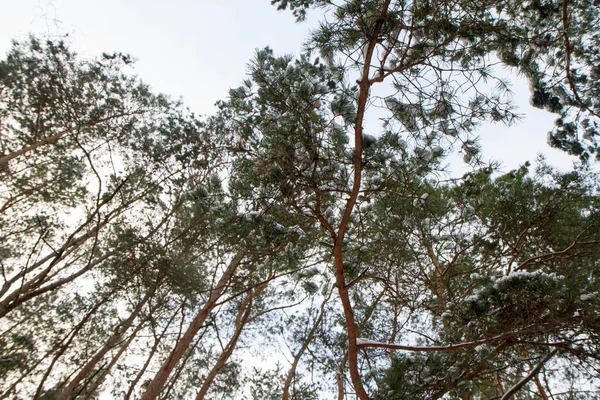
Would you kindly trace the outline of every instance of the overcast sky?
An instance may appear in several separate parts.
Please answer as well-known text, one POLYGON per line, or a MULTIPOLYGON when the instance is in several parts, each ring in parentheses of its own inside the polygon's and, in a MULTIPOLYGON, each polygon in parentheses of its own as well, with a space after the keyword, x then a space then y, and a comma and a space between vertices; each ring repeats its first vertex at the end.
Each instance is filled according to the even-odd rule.
MULTIPOLYGON (((157 92, 165 93, 175 98, 181 98, 188 107, 198 114, 205 115, 213 112, 215 101, 226 98, 228 89, 237 85, 245 78, 246 66, 257 48, 270 47, 278 54, 286 53, 299 54, 310 29, 318 24, 318 16, 313 13, 305 23, 297 24, 289 12, 277 12, 268 0, 60 0, 4 0, 0 17, 0 54, 3 58, 13 39, 25 39, 29 33, 55 37, 68 33, 73 47, 82 56, 97 56, 104 52, 119 51, 130 54, 137 60, 135 72, 157 92)), ((569 169, 575 159, 547 146, 546 136, 557 116, 529 107, 529 92, 525 82, 514 76, 512 80, 519 112, 525 114, 525 118, 515 126, 507 128, 498 125, 482 126, 481 135, 485 158, 491 158, 502 161, 506 172, 527 160, 533 161, 538 153, 543 152, 553 164, 569 169)))

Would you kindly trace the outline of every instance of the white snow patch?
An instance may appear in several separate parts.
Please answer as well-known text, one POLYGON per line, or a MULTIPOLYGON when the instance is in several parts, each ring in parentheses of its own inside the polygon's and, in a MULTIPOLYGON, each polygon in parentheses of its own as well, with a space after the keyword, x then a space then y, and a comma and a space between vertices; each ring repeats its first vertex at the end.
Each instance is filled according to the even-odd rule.
POLYGON ((580 296, 580 300, 583 301, 589 301, 593 299, 598 296, 598 292, 593 292, 595 293, 589 293, 583 294, 580 296))
POLYGON ((538 270, 533 272, 527 271, 511 271, 509 274, 496 279, 495 278, 494 288, 497 289, 499 288, 499 285, 507 281, 517 278, 526 278, 533 279, 538 277, 542 277, 550 279, 556 281, 560 280, 564 278, 563 276, 558 276, 554 273, 548 274, 538 270))
POLYGON ((371 340, 364 338, 357 338, 356 342, 358 346, 359 345, 389 345, 386 343, 380 342, 371 340))
POLYGON ((302 237, 306 236, 306 234, 305 232, 300 226, 296 225, 289 228, 289 231, 297 234, 302 237))

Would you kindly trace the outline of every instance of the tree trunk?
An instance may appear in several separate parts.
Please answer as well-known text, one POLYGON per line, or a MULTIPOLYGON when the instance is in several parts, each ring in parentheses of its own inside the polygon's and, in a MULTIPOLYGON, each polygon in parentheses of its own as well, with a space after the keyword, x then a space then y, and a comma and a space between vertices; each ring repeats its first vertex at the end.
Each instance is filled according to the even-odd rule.
POLYGON ((294 377, 296 373, 297 366, 302 356, 308 347, 314 336, 323 318, 324 314, 325 307, 327 303, 330 299, 332 292, 331 290, 328 296, 324 299, 320 307, 319 315, 315 321, 301 347, 294 357, 294 359, 286 377, 282 392, 282 400, 289 400, 289 391, 294 377))
MULTIPOLYGON (((428 256, 434 265, 435 269, 435 289, 438 305, 438 315, 442 315, 446 310, 447 303, 445 293, 445 278, 444 280, 445 271, 438 257, 435 253, 432 246, 428 245, 426 248, 428 256)), ((442 323, 445 330, 449 329, 448 321, 442 317, 442 323)))
POLYGON ((112 358, 109 364, 104 368, 102 370, 90 388, 86 390, 86 395, 83 400, 90 400, 94 394, 102 384, 110 372, 113 367, 135 338, 145 323, 143 320, 135 329, 129 337, 121 346, 116 354, 112 358))
POLYGON ((348 353, 346 352, 343 359, 341 361, 336 374, 336 380, 338 395, 338 400, 344 400, 345 396, 344 371, 348 356, 348 353))
MULTIPOLYGON (((38 386, 35 394, 33 398, 38 399, 42 392, 44 384, 56 364, 60 358, 69 347, 79 332, 87 322, 95 313, 101 305, 105 303, 111 296, 105 296, 93 306, 91 310, 84 316, 77 326, 73 329, 65 343, 61 345, 59 350, 54 356, 50 364, 46 370, 38 386)), ((111 295, 115 293, 114 292, 109 294, 111 295)))
MULTIPOLYGON (((135 387, 145 372, 159 346, 167 331, 171 323, 179 312, 179 308, 172 316, 165 325, 161 333, 157 338, 155 334, 155 340, 153 345, 144 364, 138 373, 130 384, 129 388, 123 400, 129 400, 135 389, 135 387)), ((182 306, 183 308, 185 305, 185 301, 182 306)))
POLYGON ((263 284, 254 289, 252 293, 248 294, 239 307, 235 322, 235 328, 234 333, 213 367, 209 372, 196 396, 196 400, 203 400, 217 375, 226 364, 236 346, 243 329, 246 325, 249 319, 252 308, 252 301, 262 292, 267 284, 263 284))
POLYGON ((170 374, 192 342, 196 334, 202 326, 210 313, 212 311, 238 266, 241 262, 245 255, 245 251, 240 251, 233 258, 215 287, 211 291, 209 298, 202 309, 198 313, 181 339, 176 344, 170 354, 156 374, 143 395, 140 400, 153 400, 157 398, 170 374))
POLYGON ((357 112, 354 130, 355 155, 354 160, 354 173, 353 184, 350 196, 346 204, 335 239, 333 251, 335 266, 336 282, 340 299, 342 304, 347 327, 348 347, 348 361, 351 380, 359 400, 366 400, 370 399, 362 384, 358 364, 357 328, 345 278, 345 273, 343 255, 343 245, 345 234, 359 194, 361 183, 361 176, 363 164, 362 148, 363 134, 363 123, 371 85, 370 77, 371 63, 380 30, 387 13, 391 0, 383 0, 381 16, 375 23, 374 28, 366 47, 363 67, 359 83, 359 91, 357 103, 357 112))
POLYGON ((553 356, 557 354, 558 350, 554 348, 554 350, 545 356, 527 375, 512 387, 504 394, 500 400, 509 400, 523 387, 533 378, 537 375, 546 362, 550 360, 553 356))
POLYGON ((153 287, 152 287, 126 320, 115 328, 115 331, 106 343, 81 369, 78 373, 63 390, 58 396, 56 400, 69 400, 75 389, 85 377, 89 375, 99 362, 121 339, 124 334, 131 326, 134 321, 141 312, 143 307, 154 293, 158 285, 158 280, 153 287))
MULTIPOLYGON (((75 273, 42 287, 44 280, 57 263, 90 238, 95 237, 101 228, 108 224, 110 219, 108 214, 102 222, 89 232, 75 239, 75 235, 88 224, 89 220, 80 226, 67 240, 59 251, 53 252, 4 283, 1 291, 0 298, 9 289, 11 285, 29 273, 50 261, 50 265, 43 271, 22 285, 0 301, 0 318, 2 318, 23 303, 49 291, 54 290, 74 280, 111 256, 118 254, 117 250, 107 253, 92 261, 75 273)), ((184 202, 180 200, 154 229, 139 241, 143 242, 156 233, 159 229, 184 202)), ((119 214, 140 198, 149 192, 146 190, 127 203, 119 207, 118 211, 111 212, 111 218, 119 214)), ((113 191, 109 199, 117 195, 127 178, 113 191)), ((100 205, 95 212, 99 212, 100 205)), ((103 201, 104 205, 108 200, 103 201)))
MULTIPOLYGON (((5 299, 0 306, 0 318, 5 316, 20 305, 36 297, 48 292, 56 289, 74 280, 105 260, 113 254, 107 254, 89 263, 78 271, 73 274, 40 288, 35 289, 38 285, 33 284, 31 285, 24 285, 5 299)), ((42 280, 37 283, 41 284, 42 280)))

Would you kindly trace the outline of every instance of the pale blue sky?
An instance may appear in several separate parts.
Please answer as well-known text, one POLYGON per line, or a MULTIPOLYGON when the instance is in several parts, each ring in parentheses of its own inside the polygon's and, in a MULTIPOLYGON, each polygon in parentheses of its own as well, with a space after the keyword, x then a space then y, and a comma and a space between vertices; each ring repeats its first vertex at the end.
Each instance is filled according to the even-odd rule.
POLYGON ((135 73, 156 90, 177 98, 181 96, 187 105, 199 114, 211 113, 214 102, 225 97, 229 88, 237 85, 244 77, 246 66, 257 48, 269 46, 279 53, 298 53, 307 35, 309 24, 294 24, 294 18, 288 13, 279 12, 266 0, 172 0, 168 1, 138 0, 4 0, 0 17, 0 53, 5 54, 14 38, 26 38, 29 33, 54 35, 68 33, 76 52, 88 56, 96 56, 104 52, 122 51, 136 57, 135 73))
MULTIPOLYGON (((174 0, 168 1, 146 0, 3 0, 0 15, 0 54, 4 55, 10 46, 11 40, 26 38, 28 34, 56 35, 68 33, 77 52, 85 56, 96 56, 104 52, 119 51, 129 53, 136 58, 135 72, 156 91, 165 93, 175 98, 182 98, 185 104, 198 114, 211 114, 215 101, 226 98, 228 89, 237 85, 245 78, 246 66, 256 48, 270 46, 277 54, 286 53, 298 54, 310 28, 318 24, 318 15, 311 15, 306 23, 297 24, 290 13, 277 11, 268 0, 174 0)), ((514 76, 513 87, 520 112, 525 114, 524 120, 511 128, 495 125, 481 127, 481 136, 485 157, 503 161, 504 170, 512 169, 527 160, 533 161, 539 152, 545 153, 553 164, 568 168, 574 159, 548 147, 545 136, 557 117, 529 106, 529 92, 526 82, 514 76)), ((371 123, 368 130, 378 130, 371 123)))

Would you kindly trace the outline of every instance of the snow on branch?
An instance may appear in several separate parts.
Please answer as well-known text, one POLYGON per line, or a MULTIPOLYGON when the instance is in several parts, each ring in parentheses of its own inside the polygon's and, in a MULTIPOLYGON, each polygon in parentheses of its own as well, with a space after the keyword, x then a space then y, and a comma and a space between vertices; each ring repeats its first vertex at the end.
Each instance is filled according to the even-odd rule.
POLYGON ((364 348, 382 348, 395 350, 419 352, 453 351, 459 350, 465 348, 469 348, 476 347, 483 344, 491 343, 515 337, 515 333, 510 333, 497 336, 490 338, 474 341, 448 345, 444 346, 413 346, 394 344, 385 343, 362 338, 357 338, 357 346, 364 348))

